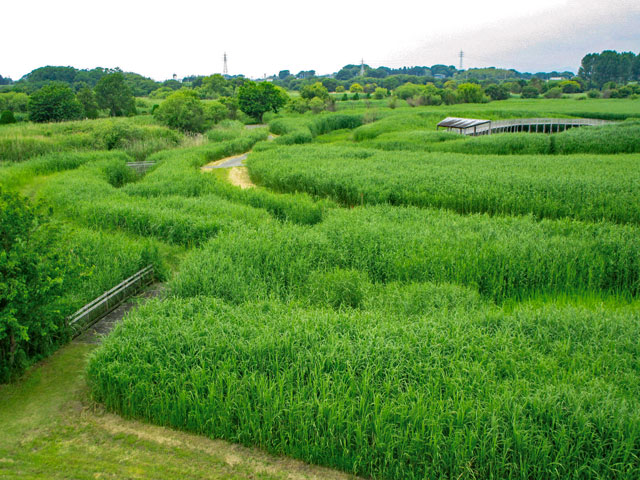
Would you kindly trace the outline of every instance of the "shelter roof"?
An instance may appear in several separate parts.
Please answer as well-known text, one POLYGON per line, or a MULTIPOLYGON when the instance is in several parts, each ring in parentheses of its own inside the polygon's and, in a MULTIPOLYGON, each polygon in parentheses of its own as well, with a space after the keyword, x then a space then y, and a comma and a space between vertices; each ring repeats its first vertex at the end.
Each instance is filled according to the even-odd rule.
POLYGON ((492 122, 489 120, 479 119, 475 119, 452 117, 448 117, 438 123, 438 127, 455 128, 464 129, 472 127, 486 124, 492 122))

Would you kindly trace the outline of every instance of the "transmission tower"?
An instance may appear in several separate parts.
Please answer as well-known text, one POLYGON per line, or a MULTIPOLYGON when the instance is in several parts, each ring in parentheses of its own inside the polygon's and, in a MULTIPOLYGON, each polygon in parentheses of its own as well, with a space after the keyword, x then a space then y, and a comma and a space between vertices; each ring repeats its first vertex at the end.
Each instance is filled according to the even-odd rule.
POLYGON ((228 74, 227 55, 225 51, 223 58, 224 62, 223 69, 223 75, 228 75, 228 74))
POLYGON ((459 70, 463 70, 463 62, 464 52, 461 50, 459 53, 460 64, 459 65, 459 70))
POLYGON ((365 60, 361 59, 361 63, 360 74, 361 77, 364 77, 365 75, 364 61, 365 60))

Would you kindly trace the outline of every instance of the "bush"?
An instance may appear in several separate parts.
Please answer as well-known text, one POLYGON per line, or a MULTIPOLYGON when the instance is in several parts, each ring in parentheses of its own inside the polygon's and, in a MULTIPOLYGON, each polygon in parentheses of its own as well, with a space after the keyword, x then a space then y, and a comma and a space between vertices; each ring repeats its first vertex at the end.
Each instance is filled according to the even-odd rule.
POLYGON ((555 99, 562 98, 563 92, 563 90, 559 87, 553 87, 551 88, 545 92, 544 97, 550 99, 555 99))
POLYGON ((539 92, 537 88, 533 86, 527 86, 522 88, 522 90, 521 97, 526 99, 537 98, 538 98, 539 94, 539 92))
POLYGON ((325 106, 325 104, 323 100, 318 97, 313 97, 309 102, 309 107, 314 114, 317 114, 324 110, 325 106))
POLYGON ((592 99, 601 98, 602 96, 601 92, 597 90, 593 89, 587 92, 587 96, 592 99))
POLYGON ((510 93, 508 89, 503 85, 497 85, 493 84, 488 86, 485 90, 486 94, 494 101, 501 100, 505 100, 510 98, 510 93))
POLYGON ((8 110, 4 110, 0 115, 0 124, 9 124, 16 123, 16 119, 12 111, 8 110))

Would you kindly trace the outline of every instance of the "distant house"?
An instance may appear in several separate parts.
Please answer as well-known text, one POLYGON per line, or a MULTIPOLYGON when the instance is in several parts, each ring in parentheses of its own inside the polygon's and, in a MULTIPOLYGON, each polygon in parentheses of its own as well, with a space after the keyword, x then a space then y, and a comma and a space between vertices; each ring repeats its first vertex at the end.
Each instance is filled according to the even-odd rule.
POLYGON ((445 75, 441 74, 435 74, 432 76, 436 79, 445 79, 446 77, 445 75))

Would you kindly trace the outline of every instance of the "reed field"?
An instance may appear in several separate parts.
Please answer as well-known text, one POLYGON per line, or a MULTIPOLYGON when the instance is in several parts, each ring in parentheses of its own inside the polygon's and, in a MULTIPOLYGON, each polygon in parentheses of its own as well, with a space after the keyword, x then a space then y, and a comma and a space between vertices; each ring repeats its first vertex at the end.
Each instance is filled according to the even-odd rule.
MULTIPOLYGON (((393 479, 640 479, 640 168, 637 100, 516 100, 473 105, 387 108, 387 101, 336 101, 337 113, 266 115, 267 127, 247 129, 238 121, 226 121, 196 137, 155 125, 151 117, 0 127, 0 188, 27 195, 34 210, 42 211, 52 233, 39 240, 72 259, 60 305, 66 314, 151 262, 167 285, 167 296, 135 308, 88 358, 87 381, 92 400, 121 416, 245 445, 368 478, 393 479), (503 134, 474 139, 434 129, 446 115, 476 118, 587 117, 620 121, 600 127, 583 127, 556 134, 503 134), (202 171, 203 165, 247 152, 252 189, 233 186, 227 170, 202 171), (136 158, 152 161, 154 166, 142 176, 125 165, 136 158)), ((57 332, 36 333, 29 364, 47 355, 68 338, 61 316, 57 332)))
MULTIPOLYGON (((272 149, 251 154, 248 163, 251 176, 259 183, 279 192, 306 192, 315 196, 331 198, 347 206, 371 204, 409 205, 447 208, 460 213, 489 213, 493 215, 533 214, 538 218, 569 218, 598 221, 606 220, 618 223, 640 224, 640 158, 636 155, 470 155, 434 152, 424 153, 357 148, 349 146, 311 145, 272 149)), ((467 143, 458 139, 451 144, 467 143)), ((501 134, 506 138, 512 134, 501 134)))

